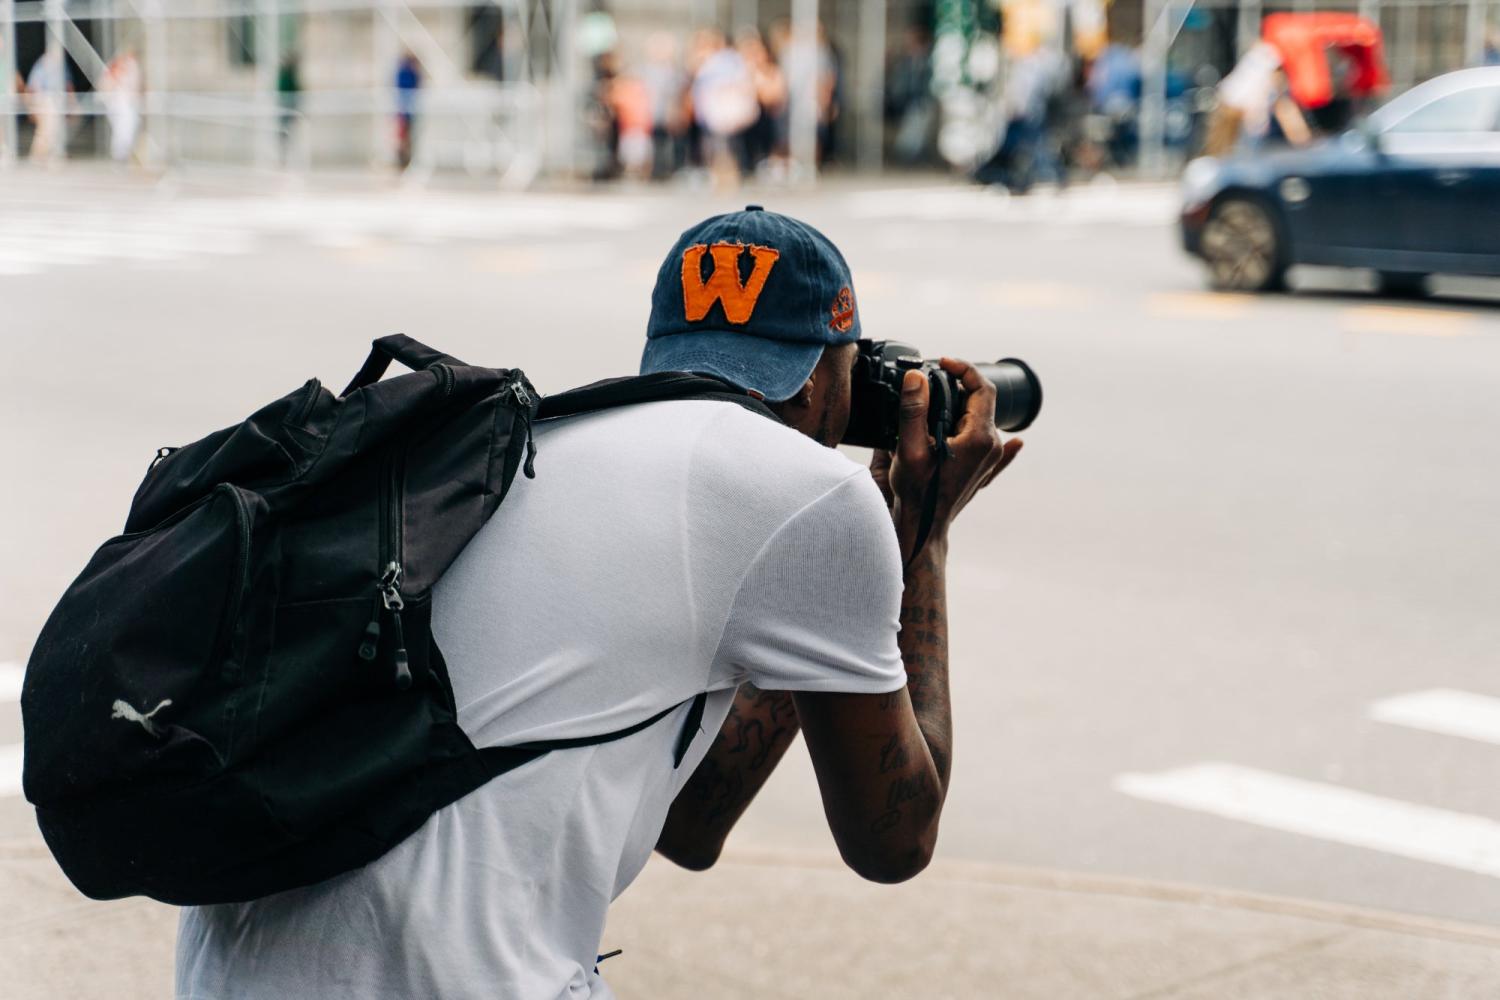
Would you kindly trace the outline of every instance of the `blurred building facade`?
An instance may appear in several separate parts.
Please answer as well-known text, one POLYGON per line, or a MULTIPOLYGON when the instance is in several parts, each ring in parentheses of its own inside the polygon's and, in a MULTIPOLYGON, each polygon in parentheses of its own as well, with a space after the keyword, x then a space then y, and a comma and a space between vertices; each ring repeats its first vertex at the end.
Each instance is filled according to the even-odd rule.
MULTIPOLYGON (((588 114, 599 85, 600 58, 608 53, 627 66, 642 58, 651 35, 672 32, 684 45, 695 28, 786 25, 808 39, 822 24, 838 74, 840 115, 829 132, 833 163, 875 170, 896 159, 973 165, 995 133, 1009 68, 1019 56, 1042 47, 1076 60, 1093 60, 1107 43, 1129 50, 1140 63, 1139 125, 1142 162, 1167 145, 1171 90, 1223 74, 1259 35, 1261 16, 1277 11, 1348 10, 1370 17, 1383 28, 1395 88, 1484 59, 1499 0, 1112 0, 548 0, 0 0, 0 98, 4 105, 0 160, 12 160, 29 147, 40 106, 62 111, 64 141, 74 155, 104 155, 108 113, 136 100, 144 123, 137 152, 148 163, 248 164, 263 167, 383 168, 399 161, 402 127, 413 128, 412 169, 487 172, 519 187, 542 173, 589 174, 599 152, 588 114), (26 84, 49 49, 66 58, 67 92, 50 95, 26 84), (120 62, 132 57, 141 71, 122 86, 120 62), (892 107, 898 82, 906 94, 892 107)), ((810 126, 792 114, 792 155, 806 158, 820 139, 797 140, 810 126)))

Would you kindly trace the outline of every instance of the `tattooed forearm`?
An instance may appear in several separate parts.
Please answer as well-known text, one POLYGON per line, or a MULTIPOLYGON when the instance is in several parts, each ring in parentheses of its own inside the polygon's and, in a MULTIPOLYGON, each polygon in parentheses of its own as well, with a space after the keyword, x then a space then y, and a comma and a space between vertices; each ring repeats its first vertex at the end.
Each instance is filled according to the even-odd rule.
POLYGON ((950 775, 951 716, 948 687, 947 630, 944 541, 936 540, 926 547, 908 572, 900 616, 901 626, 898 643, 907 675, 907 686, 881 700, 881 711, 896 712, 907 697, 932 760, 916 759, 903 732, 894 731, 878 745, 877 772, 887 778, 880 810, 869 827, 871 834, 892 835, 905 825, 939 812, 950 775))
POLYGON ((663 854, 691 867, 705 867, 716 857, 722 842, 769 776, 797 734, 798 720, 790 693, 763 691, 748 683, 739 689, 724 723, 703 761, 688 779, 671 808, 657 847, 663 854))
POLYGON ((951 749, 951 711, 948 686, 948 641, 945 572, 946 544, 934 539, 922 551, 908 572, 901 611, 901 628, 898 641, 907 674, 907 690, 920 727, 929 746, 942 788, 946 790, 950 771, 951 749))

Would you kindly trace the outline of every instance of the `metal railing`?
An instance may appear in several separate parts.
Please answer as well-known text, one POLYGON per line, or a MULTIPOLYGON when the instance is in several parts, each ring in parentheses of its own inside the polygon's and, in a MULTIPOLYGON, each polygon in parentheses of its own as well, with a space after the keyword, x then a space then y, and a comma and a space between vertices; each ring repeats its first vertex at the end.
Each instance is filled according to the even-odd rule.
MULTIPOLYGON (((394 121, 403 104, 395 90, 307 90, 281 106, 267 104, 254 93, 210 92, 144 92, 139 98, 141 158, 151 167, 165 171, 213 167, 305 174, 322 158, 327 165, 394 161, 394 147, 380 149, 380 129, 367 127, 369 122, 394 121)), ((473 175, 494 174, 503 188, 522 188, 532 183, 541 167, 544 138, 541 96, 529 83, 424 89, 413 103, 416 133, 408 176, 420 184, 442 169, 461 169, 473 175)), ((53 113, 65 116, 60 128, 76 117, 108 117, 110 109, 104 96, 93 92, 67 96, 53 113)), ((0 97, 0 116, 29 116, 36 110, 23 96, 0 97)))

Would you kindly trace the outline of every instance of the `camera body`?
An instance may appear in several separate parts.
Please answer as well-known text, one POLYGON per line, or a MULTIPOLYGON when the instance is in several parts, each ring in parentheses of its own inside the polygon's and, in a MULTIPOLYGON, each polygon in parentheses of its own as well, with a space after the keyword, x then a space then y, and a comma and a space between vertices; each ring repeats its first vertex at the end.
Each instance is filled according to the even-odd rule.
MULTIPOLYGON (((930 388, 928 417, 929 433, 938 443, 953 435, 966 405, 968 393, 956 377, 942 369, 937 362, 923 359, 918 348, 900 342, 860 340, 852 376, 850 420, 841 444, 894 451, 899 436, 901 384, 907 371, 922 371, 928 379, 930 388)), ((1040 411, 1042 395, 1039 379, 1024 362, 1013 358, 975 366, 997 389, 995 424, 1003 431, 1019 431, 1029 426, 1040 411)))

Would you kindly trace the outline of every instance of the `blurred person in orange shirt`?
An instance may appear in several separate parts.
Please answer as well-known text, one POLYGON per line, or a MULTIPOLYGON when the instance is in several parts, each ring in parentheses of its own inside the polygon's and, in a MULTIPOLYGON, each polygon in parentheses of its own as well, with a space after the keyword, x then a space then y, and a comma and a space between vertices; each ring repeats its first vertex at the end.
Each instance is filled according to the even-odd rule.
POLYGON ((621 73, 613 76, 608 83, 607 98, 615 123, 618 160, 627 177, 638 180, 650 180, 653 163, 653 119, 651 94, 643 80, 632 74, 621 73))

